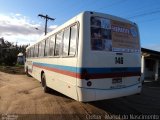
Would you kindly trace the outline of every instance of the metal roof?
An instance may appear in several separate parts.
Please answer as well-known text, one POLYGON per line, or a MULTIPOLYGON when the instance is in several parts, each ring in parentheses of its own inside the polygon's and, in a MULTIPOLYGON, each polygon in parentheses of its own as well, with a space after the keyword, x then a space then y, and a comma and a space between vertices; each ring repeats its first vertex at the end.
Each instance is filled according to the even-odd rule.
POLYGON ((145 48, 141 48, 142 54, 143 55, 146 57, 151 58, 160 59, 160 52, 158 51, 153 50, 145 48))

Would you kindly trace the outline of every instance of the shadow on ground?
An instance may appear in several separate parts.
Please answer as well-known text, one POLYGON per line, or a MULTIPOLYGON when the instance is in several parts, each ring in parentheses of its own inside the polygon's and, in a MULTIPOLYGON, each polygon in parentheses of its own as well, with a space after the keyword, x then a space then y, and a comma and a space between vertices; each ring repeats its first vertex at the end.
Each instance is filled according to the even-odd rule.
MULTIPOLYGON (((148 82, 143 84, 143 86, 142 93, 139 95, 133 95, 125 97, 118 98, 105 100, 99 101, 89 102, 86 104, 87 103, 80 103, 78 104, 83 104, 87 109, 87 104, 99 109, 106 112, 107 113, 117 115, 127 115, 134 114, 138 115, 143 114, 160 114, 160 96, 159 98, 160 90, 160 81, 156 81, 158 82, 148 82), (158 93, 157 90, 157 89, 159 89, 158 93)), ((69 102, 73 102, 74 100, 60 93, 53 90, 51 90, 50 94, 51 94, 65 98, 65 100, 69 102)))
POLYGON ((125 97, 113 99, 106 100, 100 101, 91 102, 90 104, 91 104, 103 110, 112 114, 120 115, 133 114, 160 114, 160 95, 159 97, 160 91, 160 81, 150 81, 152 82, 147 82, 143 84, 142 93, 139 95, 133 95, 125 97))

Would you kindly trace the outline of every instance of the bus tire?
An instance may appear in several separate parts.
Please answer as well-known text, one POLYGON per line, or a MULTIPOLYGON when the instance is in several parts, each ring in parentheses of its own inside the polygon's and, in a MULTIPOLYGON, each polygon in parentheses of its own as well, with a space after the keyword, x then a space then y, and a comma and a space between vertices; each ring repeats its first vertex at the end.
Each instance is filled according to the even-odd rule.
POLYGON ((41 85, 42 83, 43 90, 45 93, 49 93, 50 90, 48 86, 47 88, 46 81, 45 73, 42 73, 41 78, 41 85))

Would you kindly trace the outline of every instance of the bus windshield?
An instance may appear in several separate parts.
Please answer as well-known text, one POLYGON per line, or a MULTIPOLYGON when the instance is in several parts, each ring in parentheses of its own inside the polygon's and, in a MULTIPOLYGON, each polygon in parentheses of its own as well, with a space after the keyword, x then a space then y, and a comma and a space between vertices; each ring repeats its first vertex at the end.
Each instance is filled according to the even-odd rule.
POLYGON ((92 16, 90 20, 91 28, 91 48, 92 50, 101 51, 105 51, 122 52, 129 52, 127 53, 136 52, 140 52, 140 46, 138 32, 137 28, 135 25, 119 21, 115 20, 108 19, 100 17, 92 16))

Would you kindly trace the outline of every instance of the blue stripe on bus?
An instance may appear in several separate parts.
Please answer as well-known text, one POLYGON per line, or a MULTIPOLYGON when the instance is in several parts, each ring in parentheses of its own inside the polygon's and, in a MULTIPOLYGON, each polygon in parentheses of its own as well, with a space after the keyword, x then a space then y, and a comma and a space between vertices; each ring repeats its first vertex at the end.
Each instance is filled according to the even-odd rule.
POLYGON ((81 72, 76 70, 79 70, 75 67, 67 66, 57 65, 53 64, 39 63, 35 62, 32 64, 45 67, 54 68, 62 70, 64 70, 73 72, 77 73, 76 72, 80 73, 81 72))
POLYGON ((99 73, 99 74, 108 73, 114 73, 129 72, 134 72, 132 73, 136 72, 140 72, 141 70, 141 68, 139 67, 122 67, 108 68, 104 67, 100 68, 87 68, 83 67, 83 68, 78 67, 66 66, 52 64, 40 63, 35 62, 32 64, 44 67, 52 68, 56 68, 56 69, 68 71, 76 73, 82 73, 83 70, 88 70, 86 71, 90 74, 99 73))

